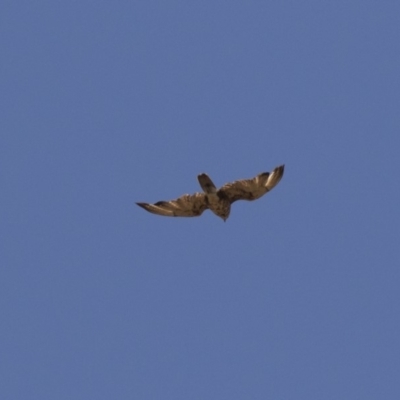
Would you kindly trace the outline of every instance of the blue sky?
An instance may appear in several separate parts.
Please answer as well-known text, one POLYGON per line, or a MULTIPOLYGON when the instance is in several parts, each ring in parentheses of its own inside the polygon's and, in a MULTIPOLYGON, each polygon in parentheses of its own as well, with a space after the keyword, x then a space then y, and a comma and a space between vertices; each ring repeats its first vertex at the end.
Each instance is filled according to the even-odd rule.
POLYGON ((400 160, 400 3, 396 1, 147 1, 2 2, 0 9, 1 48, 0 231, 0 398, 5 399, 209 399, 398 399, 400 395, 400 252, 399 248, 400 160), (226 224, 207 210, 201 218, 166 218, 149 214, 135 205, 135 201, 156 202, 201 190, 195 176, 206 171, 217 185, 269 171, 279 164, 286 164, 284 179, 272 192, 256 202, 236 202, 226 224))

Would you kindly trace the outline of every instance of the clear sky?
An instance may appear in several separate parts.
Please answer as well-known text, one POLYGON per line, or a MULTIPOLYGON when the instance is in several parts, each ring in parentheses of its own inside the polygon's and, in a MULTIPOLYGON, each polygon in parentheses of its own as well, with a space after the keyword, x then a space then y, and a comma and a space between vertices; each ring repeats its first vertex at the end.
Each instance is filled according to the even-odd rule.
POLYGON ((223 400, 400 399, 400 2, 383 0, 291 1, 6 1, 0 4, 1 59, 0 68, 0 181, 0 398, 8 400, 121 399, 223 400), (270 170, 281 164, 287 165, 280 185, 257 202, 236 202, 226 223, 207 210, 200 218, 167 218, 153 215, 136 206, 134 202, 157 202, 200 190, 196 175, 206 171, 217 185, 270 170))

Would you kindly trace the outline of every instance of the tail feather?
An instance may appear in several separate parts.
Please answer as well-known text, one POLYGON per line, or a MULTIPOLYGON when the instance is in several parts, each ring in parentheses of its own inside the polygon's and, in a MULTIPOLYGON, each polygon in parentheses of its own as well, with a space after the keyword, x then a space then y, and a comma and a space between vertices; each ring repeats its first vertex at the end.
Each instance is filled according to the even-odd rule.
POLYGON ((203 173, 203 174, 198 175, 198 180, 203 191, 208 194, 216 193, 217 189, 213 182, 212 181, 207 174, 203 173))

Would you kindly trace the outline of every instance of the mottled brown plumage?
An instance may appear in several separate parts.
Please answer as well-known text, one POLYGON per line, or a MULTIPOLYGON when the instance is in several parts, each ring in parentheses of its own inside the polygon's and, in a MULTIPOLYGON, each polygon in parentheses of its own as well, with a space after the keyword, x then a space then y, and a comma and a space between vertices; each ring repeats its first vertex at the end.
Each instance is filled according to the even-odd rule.
POLYGON ((136 203, 141 207, 150 212, 158 215, 171 216, 192 217, 201 215, 206 209, 210 209, 214 213, 225 221, 229 217, 231 204, 238 200, 256 200, 265 194, 277 185, 283 176, 284 170, 284 164, 273 170, 271 173, 267 172, 262 173, 251 179, 235 181, 231 183, 227 183, 218 190, 209 177, 205 173, 198 175, 198 180, 204 193, 196 193, 192 195, 186 194, 175 200, 167 201, 160 201, 154 204, 144 203, 136 203))

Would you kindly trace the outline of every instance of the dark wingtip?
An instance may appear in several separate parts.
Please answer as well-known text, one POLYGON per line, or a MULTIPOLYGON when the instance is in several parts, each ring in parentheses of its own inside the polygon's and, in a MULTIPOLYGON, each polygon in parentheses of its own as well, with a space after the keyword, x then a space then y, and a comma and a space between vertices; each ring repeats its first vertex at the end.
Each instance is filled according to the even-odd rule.
POLYGON ((145 209, 146 209, 147 203, 136 202, 137 205, 145 209))

